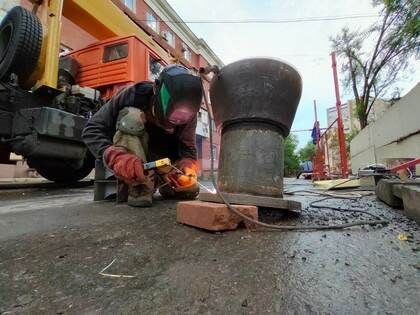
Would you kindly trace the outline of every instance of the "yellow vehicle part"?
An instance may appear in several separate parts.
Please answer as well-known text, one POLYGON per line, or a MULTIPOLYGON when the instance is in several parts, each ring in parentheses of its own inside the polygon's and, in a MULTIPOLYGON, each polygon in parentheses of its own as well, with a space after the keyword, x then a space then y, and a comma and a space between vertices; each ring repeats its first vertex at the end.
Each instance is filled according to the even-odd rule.
POLYGON ((45 46, 44 51, 46 52, 40 54, 45 58, 43 75, 39 81, 38 85, 42 86, 43 85, 55 88, 57 87, 58 71, 59 59, 61 36, 61 20, 63 4, 63 0, 53 0, 49 1, 49 5, 47 11, 47 32, 44 38, 45 46))
POLYGON ((46 86, 56 88, 57 84, 58 68, 61 37, 61 18, 62 14, 63 0, 53 0, 49 1, 37 0, 30 0, 33 4, 33 12, 37 12, 43 26, 43 38, 41 50, 37 66, 28 81, 28 85, 33 86, 34 84, 36 89, 41 86, 46 86))
POLYGON ((171 162, 169 158, 165 158, 151 162, 149 162, 144 164, 144 170, 152 169, 157 168, 159 168, 165 166, 170 166, 171 164, 171 162))
POLYGON ((101 40, 119 36, 135 35, 139 38, 166 63, 172 63, 172 59, 169 53, 155 42, 152 38, 128 17, 114 4, 109 0, 51 0, 47 1, 31 0, 35 5, 41 4, 40 9, 48 14, 41 20, 46 21, 46 31, 44 37, 43 46, 37 70, 33 77, 37 79, 37 87, 44 86, 55 88, 57 87, 58 68, 61 33, 61 17, 64 16, 93 36, 101 40))

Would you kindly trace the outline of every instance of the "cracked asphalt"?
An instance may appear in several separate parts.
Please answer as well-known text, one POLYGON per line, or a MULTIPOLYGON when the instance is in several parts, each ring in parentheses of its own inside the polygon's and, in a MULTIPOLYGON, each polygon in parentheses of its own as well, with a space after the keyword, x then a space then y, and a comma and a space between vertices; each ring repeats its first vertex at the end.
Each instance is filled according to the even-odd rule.
MULTIPOLYGON (((0 314, 113 314, 117 313, 168 314, 309 314, 314 313, 367 314, 420 314, 420 230, 416 223, 404 217, 400 211, 392 209, 377 201, 374 196, 368 196, 356 201, 334 199, 325 201, 327 205, 362 209, 391 221, 387 226, 365 226, 336 231, 287 232, 238 230, 230 232, 212 233, 175 223, 175 202, 159 200, 150 209, 137 209, 112 202, 93 202, 93 187, 84 188, 34 189, 0 191, 0 314), (105 273, 132 277, 110 277, 98 273, 115 259, 105 273)), ((330 224, 370 218, 363 214, 310 208, 308 204, 320 196, 286 196, 302 202, 304 208, 300 215, 264 209, 260 214, 260 220, 278 224, 330 224)), ((312 188, 308 181, 287 179, 285 189, 291 191, 312 188)))

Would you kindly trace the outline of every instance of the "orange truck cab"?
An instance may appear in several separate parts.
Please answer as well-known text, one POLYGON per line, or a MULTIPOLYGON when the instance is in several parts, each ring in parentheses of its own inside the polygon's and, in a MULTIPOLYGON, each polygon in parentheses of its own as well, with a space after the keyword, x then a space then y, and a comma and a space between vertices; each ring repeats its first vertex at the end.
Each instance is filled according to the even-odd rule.
POLYGON ((99 91, 103 100, 107 100, 124 87, 135 83, 135 82, 147 80, 154 81, 158 76, 165 63, 149 48, 137 36, 126 36, 113 38, 90 45, 85 48, 67 54, 66 57, 70 57, 77 61, 78 69, 75 80, 78 85, 92 88, 99 91))

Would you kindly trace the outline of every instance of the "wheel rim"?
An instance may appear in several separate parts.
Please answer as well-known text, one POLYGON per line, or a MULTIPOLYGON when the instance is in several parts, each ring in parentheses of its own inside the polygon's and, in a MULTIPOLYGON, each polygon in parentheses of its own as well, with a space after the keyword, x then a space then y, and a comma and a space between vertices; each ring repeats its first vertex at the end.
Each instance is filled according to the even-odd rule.
POLYGON ((12 24, 7 24, 7 25, 3 27, 0 31, 0 63, 2 62, 6 55, 10 44, 13 32, 13 28, 12 24))

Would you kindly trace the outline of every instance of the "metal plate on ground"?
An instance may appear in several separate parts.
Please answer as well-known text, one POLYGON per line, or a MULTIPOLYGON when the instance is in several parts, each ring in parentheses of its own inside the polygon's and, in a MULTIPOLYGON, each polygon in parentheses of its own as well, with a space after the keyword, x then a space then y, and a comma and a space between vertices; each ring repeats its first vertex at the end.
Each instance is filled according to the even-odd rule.
MULTIPOLYGON (((251 205, 263 207, 280 209, 296 211, 301 211, 301 203, 296 201, 279 198, 264 196, 258 196, 246 194, 222 193, 229 203, 233 204, 246 205, 251 205)), ((202 192, 204 193, 200 193, 198 199, 202 201, 221 203, 224 203, 217 194, 202 192)))

